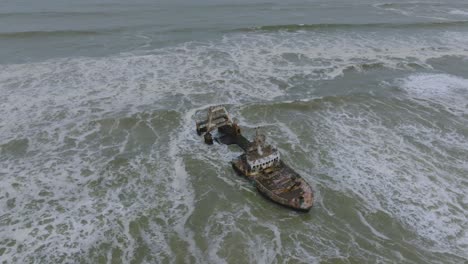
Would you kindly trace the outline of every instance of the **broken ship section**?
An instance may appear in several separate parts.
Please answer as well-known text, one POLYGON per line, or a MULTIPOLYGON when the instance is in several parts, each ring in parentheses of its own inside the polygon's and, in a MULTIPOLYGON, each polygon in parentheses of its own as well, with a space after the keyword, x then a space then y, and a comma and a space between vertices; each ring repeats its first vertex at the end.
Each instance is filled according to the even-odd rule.
POLYGON ((261 134, 257 130, 254 140, 251 142, 241 134, 241 130, 236 120, 232 120, 224 107, 220 106, 213 106, 208 109, 206 119, 196 123, 196 130, 199 136, 203 135, 206 144, 212 145, 214 140, 220 143, 229 145, 233 144, 237 145, 244 150, 244 153, 232 161, 232 165, 235 171, 253 181, 258 191, 276 203, 298 210, 307 211, 311 209, 314 200, 313 191, 310 185, 296 172, 281 160, 279 151, 274 147, 267 144, 265 136, 261 134), (213 139, 213 133, 218 129, 218 136, 213 139))

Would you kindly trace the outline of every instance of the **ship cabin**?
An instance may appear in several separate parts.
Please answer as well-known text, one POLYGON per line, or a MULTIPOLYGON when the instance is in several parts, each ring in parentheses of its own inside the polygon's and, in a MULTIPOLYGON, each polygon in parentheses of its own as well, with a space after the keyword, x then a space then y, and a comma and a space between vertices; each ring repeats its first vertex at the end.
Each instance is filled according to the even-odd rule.
POLYGON ((246 161, 249 172, 255 172, 262 171, 268 168, 279 164, 280 160, 280 152, 270 146, 266 146, 260 153, 256 150, 248 151, 246 154, 246 161))

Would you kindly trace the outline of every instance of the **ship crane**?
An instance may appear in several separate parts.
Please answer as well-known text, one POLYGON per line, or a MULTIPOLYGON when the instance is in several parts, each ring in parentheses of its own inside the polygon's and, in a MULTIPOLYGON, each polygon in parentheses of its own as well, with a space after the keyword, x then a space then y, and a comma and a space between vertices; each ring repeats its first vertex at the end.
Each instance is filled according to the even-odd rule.
POLYGON ((211 132, 216 129, 223 127, 228 126, 228 127, 233 126, 234 122, 231 119, 225 107, 221 106, 211 106, 208 110, 206 120, 200 121, 196 123, 196 130, 199 136, 205 133, 204 137, 205 143, 209 144, 213 144, 213 138, 211 132))

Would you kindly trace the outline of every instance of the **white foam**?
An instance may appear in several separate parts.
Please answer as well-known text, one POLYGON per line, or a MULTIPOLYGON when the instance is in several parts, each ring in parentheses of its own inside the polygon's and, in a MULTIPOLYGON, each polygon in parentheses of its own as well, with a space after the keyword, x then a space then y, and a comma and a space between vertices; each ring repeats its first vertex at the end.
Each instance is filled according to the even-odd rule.
MULTIPOLYGON (((137 244, 130 230, 130 223, 152 208, 173 206, 173 215, 159 209, 157 217, 168 223, 180 219, 188 209, 186 203, 190 203, 190 186, 184 186, 183 178, 177 166, 178 184, 173 183, 169 172, 177 153, 172 157, 161 158, 159 153, 146 153, 133 157, 125 167, 111 169, 113 160, 120 154, 125 154, 134 137, 129 136, 137 123, 127 130, 111 128, 122 123, 117 120, 108 131, 101 125, 96 127, 78 119, 73 126, 59 128, 57 136, 63 140, 53 141, 55 126, 47 131, 52 138, 32 139, 34 149, 38 154, 16 160, 8 160, 1 162, 10 168, 4 178, 4 183, 0 191, 9 193, 9 196, 16 199, 15 209, 4 208, 9 218, 20 220, 1 230, 2 238, 15 240, 17 245, 22 245, 28 249, 19 255, 14 247, 8 249, 4 255, 5 259, 12 259, 18 262, 27 262, 31 260, 53 262, 62 255, 69 259, 74 259, 80 254, 98 246, 103 241, 109 241, 122 251, 122 258, 127 261, 133 259, 137 244), (106 143, 115 147, 116 155, 102 154, 108 146, 105 142, 107 136, 114 137, 117 141, 106 143), (74 134, 78 134, 76 147, 67 147, 64 139, 74 134), (124 206, 122 199, 127 194, 136 195, 136 202, 124 206), (148 180, 158 183, 159 191, 138 182, 148 180), (90 176, 83 176, 81 171, 86 168, 92 169, 90 176), (149 165, 159 167, 148 172, 144 168, 149 165), (40 221, 49 218, 53 220, 47 224, 41 224, 40 221), (177 198, 179 194, 181 199, 162 199, 168 196, 177 198), (63 149, 77 152, 77 154, 65 153, 63 149), (93 180, 97 182, 97 187, 90 187, 93 180), (116 188, 112 186, 119 182, 124 185, 116 188), (40 193, 45 190, 52 193, 44 195, 40 193), (121 182, 122 177, 126 178, 127 184, 121 182), (33 251, 42 247, 39 254, 33 251), (11 188, 15 184, 19 184, 18 188, 11 188), (173 186, 177 187, 177 192, 173 192, 173 186)), ((170 254, 170 248, 165 231, 152 233, 151 240, 159 242, 147 245, 155 252, 166 252, 160 254, 170 254)), ((166 151, 168 146, 166 139, 168 132, 161 132, 161 127, 152 127, 162 137, 155 142, 159 151, 166 151)), ((148 121, 143 118, 140 123, 148 121)))
POLYGON ((468 11, 456 9, 449 11, 450 14, 459 15, 468 16, 468 11))
MULTIPOLYGON (((326 183, 330 187, 346 190, 358 196, 369 205, 370 212, 381 211, 393 217, 418 236, 415 245, 420 245, 421 241, 430 240, 434 247, 424 244, 426 249, 451 252, 466 258, 468 239, 466 228, 467 216, 460 198, 464 196, 463 177, 468 171, 468 166, 464 157, 467 157, 468 140, 459 129, 447 127, 443 131, 432 125, 423 125, 403 117, 397 118, 399 125, 388 127, 378 113, 368 109, 364 111, 358 106, 345 105, 340 107, 335 106, 325 112, 317 113, 316 122, 321 124, 321 130, 315 132, 320 139, 318 148, 326 150, 333 165, 329 168, 327 174, 335 180, 326 183), (455 159, 452 152, 460 153, 455 159)), ((379 239, 389 236, 374 228, 373 232, 379 239)), ((388 109, 386 119, 393 114, 388 109)), ((433 120, 425 119, 429 124, 433 124, 433 120)), ((387 106, 378 104, 380 108, 387 106)))
POLYGON ((453 14, 450 10, 450 6, 442 4, 438 2, 402 2, 400 3, 382 3, 374 4, 373 6, 378 9, 388 11, 409 17, 425 18, 438 20, 449 21, 452 19, 446 14, 453 14))
POLYGON ((413 94, 424 97, 440 98, 444 98, 448 95, 452 95, 458 92, 464 92, 468 91, 468 79, 463 78, 447 74, 414 74, 403 80, 403 87, 413 94))
POLYGON ((402 79, 398 80, 397 83, 399 85, 413 97, 427 100, 441 104, 448 110, 456 114, 459 113, 468 113, 468 79, 463 78, 447 74, 414 74, 402 79))
MULTIPOLYGON (((233 158, 220 148, 205 149, 193 130, 195 111, 213 103, 239 104, 246 102, 271 101, 287 95, 297 75, 311 81, 332 79, 342 75, 345 70, 368 63, 377 63, 389 68, 404 69, 415 63, 430 68, 426 60, 446 56, 466 56, 467 37, 460 33, 452 32, 452 37, 420 35, 412 36, 307 32, 233 34, 211 43, 188 43, 175 47, 156 50, 148 54, 129 54, 104 58, 82 58, 62 59, 33 63, 0 66, 0 145, 15 139, 28 139, 27 153, 19 159, 4 153, 0 157, 0 170, 3 175, 0 193, 16 199, 15 208, 10 209, 2 197, 1 209, 5 218, 18 221, 0 229, 0 237, 15 240, 26 248, 20 255, 12 246, 1 256, 19 263, 34 262, 54 262, 61 254, 70 259, 99 246, 102 241, 110 241, 122 250, 122 259, 131 262, 137 243, 131 233, 130 224, 142 216, 158 218, 161 224, 147 240, 158 242, 148 246, 151 251, 172 256, 174 249, 171 243, 176 236, 187 244, 188 254, 201 263, 207 259, 196 243, 193 232, 186 224, 194 209, 194 190, 185 166, 184 156, 206 153, 202 161, 218 160, 212 166, 219 170, 233 158), (135 129, 144 124, 152 134, 148 143, 139 142, 135 129), (45 218, 53 219, 47 225, 38 222, 45 218), (433 48, 437 42, 445 49, 433 48), (41 190, 53 193, 44 196, 41 190), (33 251, 40 248, 41 254, 33 251)), ((273 261, 277 251, 284 250, 296 258, 302 257, 312 262, 318 260, 305 245, 285 245, 279 238, 283 234, 270 223, 263 226, 271 235, 251 237, 250 262, 273 261)), ((413 209, 423 217, 411 218, 408 207, 401 212, 394 208, 396 203, 386 208, 416 228, 424 229, 430 223, 424 220, 432 217, 444 224, 447 219, 439 220, 432 214, 427 214, 418 207, 413 209)), ((373 168, 382 174, 380 179, 366 181, 372 188, 364 186, 362 196, 376 197, 375 192, 394 167, 373 168)), ((299 138, 286 126, 274 123, 285 135, 289 135, 293 144, 299 146, 299 138)), ((314 249, 325 248, 328 255, 334 255, 335 245, 318 241, 314 249)), ((444 229, 437 226, 425 236, 445 239, 444 229)), ((219 261, 215 239, 209 260, 219 261)), ((397 183, 390 181, 394 190, 405 189, 397 183)), ((353 164, 344 163, 343 171, 352 170, 353 164)), ((226 177, 221 180, 234 185, 239 183, 226 177)), ((346 148, 340 154, 354 156, 346 148)), ((359 150, 359 154, 365 159, 365 150, 359 150)), ((445 198, 436 195, 435 202, 445 198)), ((460 138, 454 137, 454 142, 460 143, 460 138)), ((456 225, 452 233, 459 231, 456 225)), ((350 149, 349 142, 343 142, 350 149)))
POLYGON ((466 56, 468 43, 467 35, 456 32, 447 32, 440 35, 416 34, 412 36, 348 33, 323 34, 319 32, 282 32, 274 34, 235 34, 224 37, 221 41, 201 44, 190 43, 154 51, 146 55, 127 55, 108 58, 83 58, 54 60, 36 63, 0 66, 0 87, 2 95, 0 109, 4 125, 0 127, 1 142, 25 131, 22 127, 40 123, 50 128, 66 125, 59 121, 86 119, 93 116, 112 115, 119 112, 134 112, 138 109, 154 109, 156 101, 159 107, 168 107, 180 104, 185 100, 205 104, 204 97, 231 103, 272 99, 287 95, 288 89, 295 85, 294 78, 298 76, 310 81, 337 78, 347 69, 354 68, 361 71, 363 65, 381 64, 388 68, 404 69, 416 64, 429 68, 428 59, 450 56, 466 56))

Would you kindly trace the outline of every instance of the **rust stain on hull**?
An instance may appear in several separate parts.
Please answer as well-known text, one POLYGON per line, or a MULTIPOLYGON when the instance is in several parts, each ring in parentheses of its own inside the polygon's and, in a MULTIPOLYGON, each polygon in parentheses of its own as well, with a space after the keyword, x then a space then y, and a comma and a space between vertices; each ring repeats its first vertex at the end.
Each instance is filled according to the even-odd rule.
POLYGON ((245 176, 255 182, 255 185, 258 191, 272 200, 284 206, 298 210, 307 211, 311 209, 313 205, 314 199, 313 191, 310 185, 296 172, 283 162, 273 168, 253 174, 247 171, 244 164, 242 155, 231 162, 233 167, 233 168, 240 174, 245 176))

